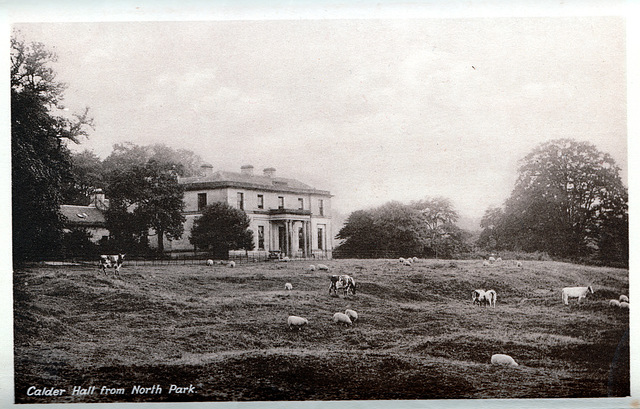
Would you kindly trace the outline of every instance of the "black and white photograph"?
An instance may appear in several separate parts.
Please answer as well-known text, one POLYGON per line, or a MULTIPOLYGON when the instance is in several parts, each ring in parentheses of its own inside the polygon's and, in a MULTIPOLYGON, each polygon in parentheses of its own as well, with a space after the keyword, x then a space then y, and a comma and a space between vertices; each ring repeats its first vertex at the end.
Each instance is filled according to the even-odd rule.
POLYGON ((543 10, 526 2, 335 2, 292 4, 161 2, 156 5, 123 1, 112 7, 32 2, 6 8, 6 98, 5 244, 12 251, 3 258, 6 334, 2 339, 2 402, 10 405, 191 403, 308 404, 344 407, 424 407, 438 403, 454 408, 470 403, 535 407, 543 402, 584 407, 638 407, 632 375, 630 256, 629 200, 633 166, 631 66, 633 37, 628 12, 637 8, 623 2, 547 2, 543 10))

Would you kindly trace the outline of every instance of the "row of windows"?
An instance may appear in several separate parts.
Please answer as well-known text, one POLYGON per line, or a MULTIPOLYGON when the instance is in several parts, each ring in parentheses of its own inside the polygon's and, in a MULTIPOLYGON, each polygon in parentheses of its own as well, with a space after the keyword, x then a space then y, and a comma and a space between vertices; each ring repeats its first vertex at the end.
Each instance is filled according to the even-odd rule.
MULTIPOLYGON (((198 193, 198 211, 200 211, 207 206, 207 193, 198 193)), ((237 208, 243 210, 245 209, 245 204, 244 193, 238 191, 237 196, 237 208)), ((257 209, 264 209, 264 195, 258 193, 257 198, 257 209)), ((323 198, 318 200, 319 212, 319 216, 324 216, 324 202, 323 198)), ((284 196, 278 196, 278 209, 285 209, 285 200, 284 196)), ((304 207, 304 198, 298 198, 298 209, 303 211, 304 207)))
MULTIPOLYGON (((264 226, 260 225, 258 227, 258 249, 265 249, 265 237, 264 226)), ((324 228, 319 226, 318 225, 317 232, 317 245, 319 250, 324 250, 324 228)), ((304 232, 301 227, 298 232, 298 238, 300 244, 304 243, 304 232)))

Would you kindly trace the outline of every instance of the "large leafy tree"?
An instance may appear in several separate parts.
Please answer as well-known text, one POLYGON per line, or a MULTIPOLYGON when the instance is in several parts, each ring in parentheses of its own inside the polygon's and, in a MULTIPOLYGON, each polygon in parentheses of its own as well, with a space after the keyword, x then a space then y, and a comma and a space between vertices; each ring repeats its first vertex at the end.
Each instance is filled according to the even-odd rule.
POLYGON ((610 155, 600 151, 593 144, 567 139, 558 139, 541 144, 522 160, 516 185, 510 197, 505 204, 504 216, 497 227, 508 248, 529 251, 544 251, 554 256, 578 259, 597 255, 600 259, 625 258, 628 254, 628 193, 620 178, 620 170, 610 155))
POLYGON ((62 239, 63 217, 59 211, 62 200, 62 188, 72 177, 70 173, 71 163, 66 141, 77 143, 80 137, 87 135, 87 126, 91 126, 91 120, 87 117, 88 109, 81 115, 65 116, 61 105, 65 84, 57 82, 55 72, 48 65, 56 60, 56 56, 39 43, 28 44, 12 35, 10 46, 12 180, 12 227, 14 260, 18 261, 48 258, 59 254, 62 239))
POLYGON ((504 245, 502 238, 502 231, 501 227, 504 219, 504 211, 502 208, 493 206, 486 210, 481 220, 480 225, 482 230, 476 244, 480 246, 480 247, 492 250, 501 250, 504 245))
POLYGON ((452 249, 460 246, 453 240, 456 237, 461 237, 458 230, 455 226, 459 216, 452 203, 449 199, 441 197, 429 198, 411 203, 411 207, 419 211, 426 230, 427 240, 427 247, 432 255, 437 257, 441 254, 450 254, 452 249))
POLYGON ((127 142, 122 144, 115 144, 111 154, 104 160, 102 165, 105 173, 111 173, 115 171, 141 165, 151 161, 158 163, 175 171, 178 176, 183 177, 193 176, 197 175, 203 162, 200 156, 191 151, 183 149, 174 149, 162 144, 155 144, 142 146, 127 142))
POLYGON ((109 175, 109 184, 107 190, 110 204, 107 214, 108 227, 115 242, 122 247, 133 244, 143 246, 148 245, 148 237, 150 228, 157 234, 159 252, 164 253, 164 237, 175 239, 182 237, 185 218, 182 213, 184 206, 184 189, 178 182, 176 173, 173 165, 151 160, 143 165, 135 165, 119 170, 112 171, 109 175))
POLYGON ((66 183, 63 189, 63 199, 65 204, 84 205, 89 205, 91 194, 97 189, 105 189, 106 185, 106 180, 101 160, 96 154, 89 150, 85 150, 79 153, 72 153, 71 158, 71 172, 72 176, 71 180, 66 183))
POLYGON ((423 254, 425 242, 425 231, 423 222, 419 211, 411 207, 398 202, 390 202, 376 208, 368 210, 359 210, 351 214, 336 237, 345 241, 336 250, 336 254, 347 257, 357 257, 364 258, 402 255, 406 256, 423 254))
POLYGON ((194 224, 191 231, 190 242, 199 249, 210 251, 216 258, 227 259, 229 250, 243 249, 251 251, 254 247, 253 233, 249 228, 250 220, 244 211, 235 208, 224 202, 216 202, 204 208, 202 216, 195 220, 194 224))

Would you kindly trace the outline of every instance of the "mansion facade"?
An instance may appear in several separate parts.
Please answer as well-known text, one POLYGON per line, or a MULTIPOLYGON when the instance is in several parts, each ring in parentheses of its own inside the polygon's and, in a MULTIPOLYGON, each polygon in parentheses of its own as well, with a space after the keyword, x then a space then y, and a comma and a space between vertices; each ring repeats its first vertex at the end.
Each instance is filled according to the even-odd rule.
MULTIPOLYGON (((213 171, 211 165, 204 165, 202 176, 179 178, 179 183, 185 187, 184 200, 185 204, 184 213, 186 219, 182 238, 178 240, 165 240, 165 251, 172 253, 193 252, 197 251, 189 240, 190 232, 195 220, 202 215, 203 208, 215 202, 225 202, 234 207, 244 211, 250 219, 250 228, 254 233, 255 247, 253 252, 273 253, 292 258, 307 258, 319 256, 330 259, 332 250, 331 195, 329 191, 319 190, 294 179, 276 177, 276 168, 265 168, 262 174, 254 174, 254 168, 250 165, 242 166, 240 172, 213 171)), ((157 244, 157 237, 151 236, 151 245, 157 244)))

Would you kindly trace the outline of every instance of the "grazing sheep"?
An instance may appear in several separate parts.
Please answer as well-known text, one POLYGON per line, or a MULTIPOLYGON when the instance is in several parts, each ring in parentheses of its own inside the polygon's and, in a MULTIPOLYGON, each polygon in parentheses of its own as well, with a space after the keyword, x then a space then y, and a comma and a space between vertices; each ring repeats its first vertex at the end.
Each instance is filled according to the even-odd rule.
POLYGON ((495 291, 491 289, 491 290, 486 291, 485 295, 485 299, 487 303, 488 301, 489 306, 493 306, 495 308, 497 297, 497 295, 496 291, 495 291))
POLYGON ((624 301, 623 301, 621 302, 620 303, 620 308, 625 309, 629 309, 629 303, 624 301))
POLYGON ((308 319, 297 316, 289 316, 287 321, 290 330, 294 328, 298 330, 307 325, 308 325, 308 319))
POLYGON ((309 269, 311 270, 309 271, 316 271, 316 266, 314 265, 310 265, 309 269))
POLYGON ((212 266, 214 264, 213 260, 209 259, 206 261, 206 265, 208 266, 212 266))
POLYGON ((523 266, 522 262, 518 261, 516 263, 516 267, 521 268, 523 266))
POLYGON ((412 263, 406 260, 405 261, 403 264, 405 266, 411 266, 412 264, 412 263))
POLYGON ((474 306, 475 304, 482 305, 486 303, 486 293, 485 291, 481 289, 477 289, 472 292, 472 299, 474 306))
POLYGON ((621 307, 620 302, 617 300, 613 299, 609 301, 609 306, 616 307, 621 307))
POLYGON ((350 318, 352 322, 354 322, 358 320, 358 316, 357 312, 351 309, 346 309, 345 311, 345 315, 346 315, 350 318))
POLYGON ((290 260, 291 259, 287 256, 284 256, 281 260, 281 262, 289 262, 290 260))
POLYGON ((490 265, 489 261, 485 260, 483 260, 483 266, 488 266, 490 265))
POLYGON ((285 290, 289 290, 288 291, 292 290, 292 284, 288 282, 285 285, 285 290))
POLYGON ((353 324, 350 318, 346 314, 342 313, 335 313, 333 316, 333 322, 341 324, 345 324, 345 326, 349 326, 353 324))
POLYGON ((620 302, 624 302, 623 301, 628 303, 629 302, 629 298, 625 295, 620 295, 619 300, 620 302))
POLYGON ((413 259, 413 262, 417 262, 418 260, 418 258, 417 257, 413 257, 412 261, 413 259))
POLYGON ((490 263, 494 263, 496 261, 495 257, 491 256, 490 256, 488 260, 490 263))
POLYGON ((519 366, 518 365, 512 357, 508 355, 502 354, 494 354, 491 358, 491 363, 496 365, 517 366, 519 366))
POLYGON ((318 270, 324 270, 328 271, 329 269, 329 267, 323 264, 318 264, 317 267, 318 270))
POLYGON ((235 267, 236 264, 235 261, 230 261, 228 264, 228 266, 232 268, 235 267))
POLYGON ((496 262, 502 262, 502 258, 501 257, 497 257, 499 258, 496 258, 496 262))
POLYGON ((405 263, 406 261, 406 259, 402 257, 400 257, 399 260, 400 263, 405 263))
POLYGON ((586 297, 589 292, 593 294, 594 292, 591 286, 586 287, 566 287, 562 289, 562 298, 565 305, 568 305, 568 298, 578 298, 578 303, 580 303, 581 299, 586 297))

